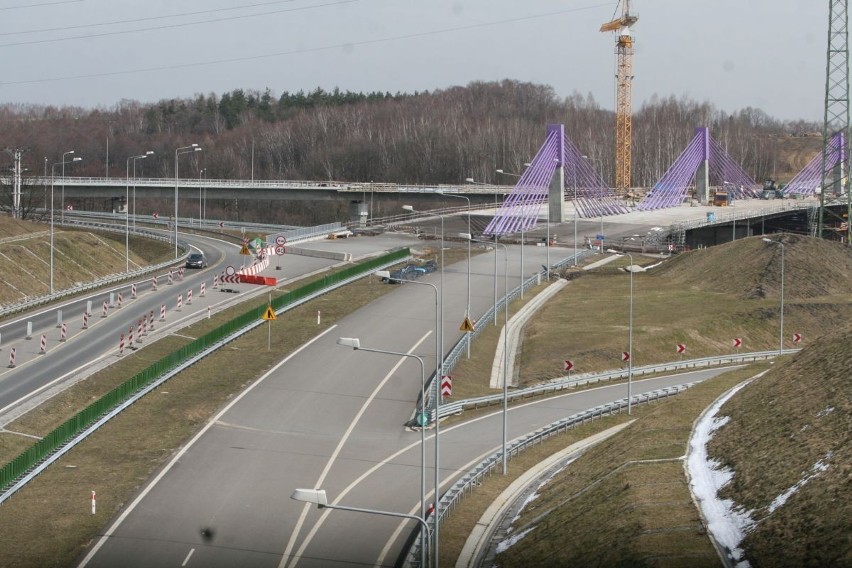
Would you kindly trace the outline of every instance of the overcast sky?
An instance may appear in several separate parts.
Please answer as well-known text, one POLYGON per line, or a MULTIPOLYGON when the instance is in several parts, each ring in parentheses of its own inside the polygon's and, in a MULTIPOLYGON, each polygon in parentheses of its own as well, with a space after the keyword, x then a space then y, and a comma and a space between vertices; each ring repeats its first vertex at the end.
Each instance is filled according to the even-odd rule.
MULTIPOLYGON (((551 85, 559 96, 591 93, 603 108, 614 107, 614 35, 597 30, 615 14, 616 0, 205 0, 201 2, 102 0, 0 0, 0 101, 108 108, 125 98, 143 102, 237 89, 271 89, 275 95, 320 87, 327 90, 413 92, 506 78, 551 85)), ((823 120, 828 9, 825 0, 635 0, 631 6, 640 19, 633 30, 635 41, 633 109, 652 96, 687 96, 728 111, 754 106, 779 119, 823 120)))

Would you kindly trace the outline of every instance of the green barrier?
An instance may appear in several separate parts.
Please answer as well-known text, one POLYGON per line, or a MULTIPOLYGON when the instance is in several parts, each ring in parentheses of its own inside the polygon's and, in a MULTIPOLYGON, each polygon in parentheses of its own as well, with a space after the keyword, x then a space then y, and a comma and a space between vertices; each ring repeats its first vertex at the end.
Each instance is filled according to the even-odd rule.
MULTIPOLYGON (((177 367, 226 337, 260 320, 265 312, 266 306, 258 306, 220 326, 159 360, 107 393, 58 427, 0 469, 0 489, 4 491, 17 479, 76 436, 100 418, 120 405, 141 389, 149 385, 166 372, 177 367)), ((291 305, 304 298, 353 277, 369 273, 382 266, 404 259, 410 255, 409 249, 405 248, 357 264, 300 287, 274 299, 271 304, 275 310, 291 305)))

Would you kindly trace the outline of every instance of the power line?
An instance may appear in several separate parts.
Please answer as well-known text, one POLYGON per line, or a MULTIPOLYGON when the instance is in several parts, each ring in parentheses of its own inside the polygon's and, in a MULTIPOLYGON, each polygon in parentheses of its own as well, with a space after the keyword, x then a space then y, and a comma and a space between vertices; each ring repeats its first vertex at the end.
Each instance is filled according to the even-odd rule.
POLYGON ((59 0, 57 1, 40 3, 36 4, 29 4, 13 6, 0 7, 0 11, 4 11, 11 10, 33 8, 66 4, 79 3, 84 1, 82 0, 59 0))
POLYGON ((480 29, 557 16, 603 7, 611 5, 607 2, 583 7, 521 17, 413 33, 365 40, 354 42, 349 42, 271 53, 181 64, 177 64, 98 73, 74 75, 47 78, 0 82, 0 86, 36 84, 74 80, 110 77, 150 72, 174 70, 267 59, 312 53, 363 46, 377 45, 391 42, 422 38, 462 31, 480 29))

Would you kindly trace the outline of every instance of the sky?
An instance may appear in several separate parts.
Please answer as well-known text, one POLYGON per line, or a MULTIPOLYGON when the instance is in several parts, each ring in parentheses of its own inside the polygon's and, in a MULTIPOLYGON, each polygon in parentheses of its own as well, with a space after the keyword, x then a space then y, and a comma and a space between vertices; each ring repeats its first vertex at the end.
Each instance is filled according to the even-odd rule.
MULTIPOLYGON (((443 89, 472 82, 508 79, 550 85, 560 97, 591 94, 603 108, 614 108, 615 35, 598 31, 601 24, 616 16, 617 0, 206 0, 199 2, 104 0, 0 0, 0 103, 22 103, 109 109, 124 99, 146 103, 238 89, 281 92, 332 90, 408 92, 443 89)), ((640 17, 632 32, 635 39, 633 105, 636 110, 652 96, 685 96, 729 112, 753 106, 778 119, 822 121, 825 85, 828 2, 816 0, 632 0, 631 11, 640 17)))

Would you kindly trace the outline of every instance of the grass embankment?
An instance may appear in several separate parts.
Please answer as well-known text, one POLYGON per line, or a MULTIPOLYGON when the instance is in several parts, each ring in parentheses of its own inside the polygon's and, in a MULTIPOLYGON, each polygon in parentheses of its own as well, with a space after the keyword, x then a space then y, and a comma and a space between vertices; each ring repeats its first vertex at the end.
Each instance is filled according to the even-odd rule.
MULTIPOLYGON (((697 510, 692 503, 682 462, 693 421, 719 394, 760 370, 761 364, 745 369, 737 370, 701 384, 667 401, 634 407, 633 423, 622 432, 592 448, 537 490, 539 496, 527 506, 513 525, 512 535, 532 528, 522 540, 495 558, 493 566, 719 566, 719 560, 704 530, 697 510)), ((509 462, 509 477, 493 475, 465 500, 442 531, 448 563, 454 561, 465 540, 450 535, 467 535, 477 519, 498 493, 519 475, 542 459, 598 431, 629 419, 623 414, 591 423, 549 440, 533 450, 509 462)))
POLYGON ((756 524, 743 542, 746 556, 754 566, 852 566, 852 416, 852 382, 848 373, 852 366, 852 350, 848 347, 852 326, 821 340, 819 345, 802 351, 785 364, 773 370, 749 385, 722 407, 720 414, 730 416, 730 421, 717 432, 710 445, 710 456, 736 471, 732 481, 723 491, 721 496, 733 500, 751 515, 756 524), (781 507, 772 507, 773 501, 805 480, 781 507))
MULTIPOLYGON (((0 305, 14 303, 28 298, 46 295, 50 292, 50 225, 0 217, 0 305)), ((109 275, 124 272, 126 263, 125 239, 123 235, 108 233, 97 233, 54 226, 54 290, 60 290, 109 275)), ((131 236, 129 241, 131 269, 157 263, 169 258, 171 249, 167 243, 131 236)))

